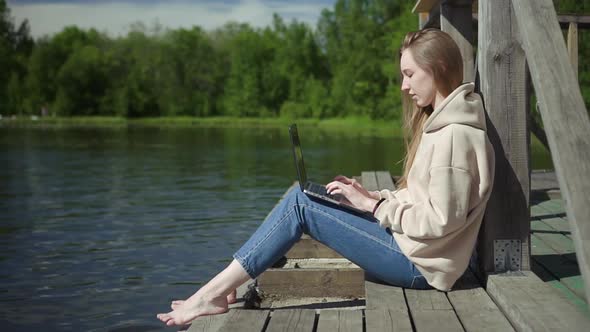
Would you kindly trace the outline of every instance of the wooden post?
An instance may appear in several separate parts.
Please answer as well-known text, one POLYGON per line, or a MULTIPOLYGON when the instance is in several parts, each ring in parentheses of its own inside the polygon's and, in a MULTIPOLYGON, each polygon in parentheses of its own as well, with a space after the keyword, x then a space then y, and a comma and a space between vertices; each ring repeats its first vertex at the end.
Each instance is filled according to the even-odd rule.
POLYGON ((578 75, 578 27, 576 22, 570 22, 569 24, 567 41, 567 45, 569 56, 570 61, 572 65, 576 79, 577 81, 578 75))
POLYGON ((513 12, 510 0, 495 0, 493 1, 479 1, 478 44, 478 63, 481 91, 489 118, 487 125, 488 135, 494 147, 496 159, 495 177, 492 195, 488 204, 478 243, 480 262, 483 272, 502 272, 506 270, 530 270, 530 214, 529 207, 530 175, 529 134, 527 122, 528 100, 526 94, 526 64, 524 52, 520 45, 515 16, 513 12), (495 257, 494 246, 503 246, 495 257))
POLYGON ((555 168, 571 229, 571 235, 574 241, 578 263, 585 285, 586 298, 590 300, 590 221, 590 205, 587 200, 590 195, 590 181, 588 177, 590 173, 590 135, 590 120, 569 60, 561 30, 558 23, 552 0, 512 0, 515 14, 519 19, 517 23, 523 36, 523 44, 530 66, 531 74, 540 105, 541 114, 550 146, 555 168))
POLYGON ((440 5, 440 20, 441 30, 449 34, 455 41, 459 47, 463 60, 463 64, 464 82, 471 82, 475 79, 473 51, 472 6, 473 0, 444 0, 440 5))

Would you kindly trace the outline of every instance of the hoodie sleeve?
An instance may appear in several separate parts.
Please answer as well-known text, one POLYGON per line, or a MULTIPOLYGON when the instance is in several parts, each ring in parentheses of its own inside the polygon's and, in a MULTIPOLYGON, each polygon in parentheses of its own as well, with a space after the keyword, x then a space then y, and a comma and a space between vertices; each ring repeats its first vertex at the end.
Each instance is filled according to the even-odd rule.
POLYGON ((399 200, 391 193, 380 192, 386 200, 376 209, 375 216, 383 227, 389 227, 393 232, 404 233, 408 236, 419 239, 430 239, 443 237, 461 227, 465 223, 469 208, 470 192, 473 180, 471 174, 465 170, 454 167, 435 167, 430 169, 430 179, 427 192, 423 201, 412 202, 399 200))

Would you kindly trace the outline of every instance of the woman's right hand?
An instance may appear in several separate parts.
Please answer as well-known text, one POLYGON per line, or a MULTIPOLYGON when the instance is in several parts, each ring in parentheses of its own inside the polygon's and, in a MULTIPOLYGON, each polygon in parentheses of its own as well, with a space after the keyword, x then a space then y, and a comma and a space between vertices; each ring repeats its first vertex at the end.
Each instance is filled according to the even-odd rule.
POLYGON ((357 180, 353 179, 347 177, 342 175, 339 175, 334 178, 334 181, 338 181, 348 185, 351 185, 362 194, 367 197, 378 200, 380 197, 378 192, 370 192, 365 189, 357 180))

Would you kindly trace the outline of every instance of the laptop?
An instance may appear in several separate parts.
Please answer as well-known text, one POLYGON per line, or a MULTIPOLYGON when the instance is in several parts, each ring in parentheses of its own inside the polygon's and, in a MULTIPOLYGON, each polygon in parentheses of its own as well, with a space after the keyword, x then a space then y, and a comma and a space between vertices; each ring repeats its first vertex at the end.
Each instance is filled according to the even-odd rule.
POLYGON ((289 130, 292 146, 296 170, 300 186, 302 192, 316 199, 340 206, 355 212, 364 214, 368 212, 356 208, 348 203, 342 195, 332 195, 328 194, 324 185, 308 181, 304 163, 301 145, 296 124, 290 124, 289 130))

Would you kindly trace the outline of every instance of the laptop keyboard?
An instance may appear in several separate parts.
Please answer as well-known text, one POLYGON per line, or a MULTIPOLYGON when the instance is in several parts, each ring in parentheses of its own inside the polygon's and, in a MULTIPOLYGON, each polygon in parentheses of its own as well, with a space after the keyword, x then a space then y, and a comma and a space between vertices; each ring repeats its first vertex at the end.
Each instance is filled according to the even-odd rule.
POLYGON ((331 195, 327 193, 326 188, 325 186, 315 183, 308 182, 306 189, 307 191, 311 192, 336 200, 340 200, 341 196, 342 195, 331 195))

